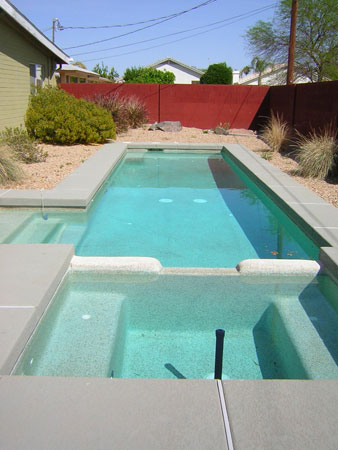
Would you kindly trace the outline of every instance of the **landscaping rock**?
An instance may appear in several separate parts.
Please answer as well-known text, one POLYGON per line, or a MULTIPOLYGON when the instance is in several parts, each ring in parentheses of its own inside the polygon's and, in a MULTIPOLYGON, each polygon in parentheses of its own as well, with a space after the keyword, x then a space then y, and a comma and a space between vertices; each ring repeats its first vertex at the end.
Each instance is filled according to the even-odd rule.
POLYGON ((150 126, 148 129, 148 131, 156 131, 157 129, 157 122, 156 122, 151 125, 150 126))
POLYGON ((218 135, 228 135, 229 133, 230 132, 226 129, 222 127, 218 126, 214 129, 214 133, 218 135))
POLYGON ((156 122, 150 126, 149 130, 153 131, 158 130, 166 132, 178 132, 182 130, 182 126, 180 121, 164 121, 162 122, 156 122))

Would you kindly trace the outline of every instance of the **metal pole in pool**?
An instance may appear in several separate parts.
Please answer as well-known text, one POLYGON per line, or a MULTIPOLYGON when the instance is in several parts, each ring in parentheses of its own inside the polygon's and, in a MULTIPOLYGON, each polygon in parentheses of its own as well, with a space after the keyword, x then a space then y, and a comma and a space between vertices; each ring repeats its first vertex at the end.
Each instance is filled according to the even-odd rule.
POLYGON ((218 379, 221 380, 222 378, 222 374, 223 352, 223 348, 225 331, 222 329, 218 329, 215 331, 216 335, 216 341, 215 358, 215 362, 214 379, 218 379))

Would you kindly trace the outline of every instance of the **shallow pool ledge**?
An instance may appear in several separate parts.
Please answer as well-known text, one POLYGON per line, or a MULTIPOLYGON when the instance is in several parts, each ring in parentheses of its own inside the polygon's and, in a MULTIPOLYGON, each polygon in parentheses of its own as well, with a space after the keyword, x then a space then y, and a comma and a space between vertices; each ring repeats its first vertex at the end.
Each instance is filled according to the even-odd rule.
POLYGON ((262 260, 258 259, 248 259, 240 262, 236 267, 238 272, 243 275, 274 275, 291 277, 289 276, 309 276, 314 278, 319 272, 321 268, 320 264, 318 262, 310 260, 284 260, 266 259, 262 260))
POLYGON ((149 257, 87 257, 73 256, 70 266, 73 271, 106 271, 118 273, 157 273, 161 272, 163 267, 157 259, 149 257))

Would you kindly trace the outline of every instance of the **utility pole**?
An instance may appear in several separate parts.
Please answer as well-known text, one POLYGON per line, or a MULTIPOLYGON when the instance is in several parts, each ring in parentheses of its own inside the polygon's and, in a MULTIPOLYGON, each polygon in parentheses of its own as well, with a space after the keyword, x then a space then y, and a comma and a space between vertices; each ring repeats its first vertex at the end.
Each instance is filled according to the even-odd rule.
POLYGON ((52 42, 55 43, 55 32, 59 22, 59 19, 58 18, 54 18, 52 22, 52 42))
POLYGON ((289 46, 288 60, 287 77, 287 83, 288 85, 293 84, 294 64, 295 47, 296 35, 297 12, 298 6, 298 0, 292 0, 291 21, 290 31, 289 46))

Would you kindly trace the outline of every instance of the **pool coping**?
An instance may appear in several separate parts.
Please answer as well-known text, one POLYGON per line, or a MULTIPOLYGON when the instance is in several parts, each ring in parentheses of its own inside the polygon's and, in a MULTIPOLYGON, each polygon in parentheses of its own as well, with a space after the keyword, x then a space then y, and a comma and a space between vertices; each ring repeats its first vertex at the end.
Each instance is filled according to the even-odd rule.
MULTIPOLYGON (((11 350, 17 355, 24 346, 67 271, 74 253, 73 245, 51 244, 1 244, 2 260, 6 260, 6 271, 0 271, 5 283, 6 297, 0 305, 1 327, 5 326, 0 349, 9 360, 3 362, 0 374, 0 423, 2 439, 11 450, 22 448, 22 442, 34 442, 31 448, 55 448, 65 448, 65 443, 60 441, 62 436, 68 437, 68 448, 90 448, 93 441, 102 443, 101 448, 110 448, 114 439, 119 449, 140 448, 157 449, 160 436, 165 437, 161 449, 206 449, 212 433, 206 429, 200 434, 204 419, 215 418, 217 425, 213 432, 218 448, 231 449, 233 444, 236 449, 245 449, 254 442, 254 448, 288 449, 293 445, 299 449, 326 448, 338 440, 338 432, 335 421, 338 411, 338 380, 293 381, 289 380, 226 380, 221 383, 209 380, 181 380, 175 384, 174 380, 104 380, 96 378, 60 379, 56 378, 7 376, 15 360, 11 350), (115 417, 115 422, 107 420, 111 414, 111 405, 114 400, 116 409, 123 408, 132 415, 135 410, 142 413, 124 422, 115 417), (41 423, 46 416, 53 429, 57 429, 58 433, 50 442, 50 429, 41 427, 41 423), (88 398, 93 409, 89 411, 85 406, 80 411, 76 402, 83 398, 88 398), (207 393, 220 401, 210 405, 200 400, 207 393), (185 422, 181 423, 177 420, 177 408, 184 412, 185 422), (185 404, 179 403, 180 398, 189 399, 185 404), (138 398, 143 389, 148 395, 138 398), (167 426, 172 420, 175 430, 167 426), (8 348, 8 340, 12 340, 12 348, 8 348), (169 389, 172 398, 165 396, 169 389), (190 440, 184 442, 184 436, 188 436, 190 440), (152 432, 155 440, 149 441, 152 432), (91 385, 95 392, 89 393, 91 385)), ((241 145, 227 144, 225 148, 229 155, 249 173, 269 195, 278 201, 307 226, 328 242, 331 247, 321 247, 319 260, 337 277, 338 261, 338 211, 285 174, 241 145), (318 211, 327 214, 327 218, 317 218, 318 211)), ((192 144, 141 143, 133 144, 107 144, 55 188, 43 193, 46 207, 86 207, 111 171, 116 166, 128 149, 142 150, 148 147, 172 150, 223 150, 223 145, 208 146, 192 144), (89 176, 94 178, 88 183, 89 176)), ((0 191, 0 206, 41 206, 41 191, 0 191)))

